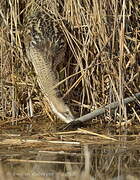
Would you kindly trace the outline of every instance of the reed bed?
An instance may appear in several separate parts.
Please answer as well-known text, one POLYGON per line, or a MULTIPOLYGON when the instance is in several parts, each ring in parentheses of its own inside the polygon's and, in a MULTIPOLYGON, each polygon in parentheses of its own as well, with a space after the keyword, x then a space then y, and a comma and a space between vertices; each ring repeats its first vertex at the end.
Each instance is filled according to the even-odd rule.
POLYGON ((25 117, 29 118, 46 113, 43 109, 47 109, 50 120, 55 119, 50 112, 48 107, 44 106, 43 101, 43 97, 38 86, 32 64, 27 60, 24 41, 26 34, 27 25, 26 21, 31 13, 37 8, 41 8, 46 12, 53 14, 57 20, 63 20, 68 23, 61 23, 61 27, 66 37, 68 44, 67 53, 65 59, 65 63, 61 66, 61 70, 59 71, 60 87, 63 91, 63 97, 67 102, 76 116, 80 116, 111 103, 117 101, 119 102, 119 107, 112 116, 111 112, 107 112, 102 118, 97 118, 109 122, 113 120, 125 121, 132 119, 139 122, 140 110, 139 112, 140 102, 124 105, 123 99, 130 96, 140 91, 140 17, 140 5, 139 1, 113 0, 106 0, 102 1, 98 0, 41 0, 1 0, 0 3, 0 119, 3 120, 12 119, 10 120, 19 119, 25 117))

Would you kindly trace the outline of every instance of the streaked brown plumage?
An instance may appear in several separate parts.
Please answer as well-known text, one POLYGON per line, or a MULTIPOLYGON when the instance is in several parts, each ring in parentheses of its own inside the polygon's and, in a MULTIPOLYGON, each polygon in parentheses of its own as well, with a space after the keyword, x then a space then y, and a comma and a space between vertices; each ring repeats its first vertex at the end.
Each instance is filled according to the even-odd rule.
POLYGON ((65 51, 66 53, 66 47, 67 45, 65 37, 60 27, 59 20, 54 18, 55 17, 46 13, 42 11, 38 11, 34 13, 34 15, 29 18, 28 23, 28 32, 27 36, 30 37, 28 41, 25 41, 26 51, 28 58, 32 63, 34 67, 35 71, 37 75, 37 79, 40 87, 50 106, 53 112, 60 118, 66 122, 69 122, 73 120, 73 117, 70 110, 63 100, 57 96, 57 92, 55 88, 54 88, 58 82, 57 78, 56 80, 55 72, 54 72, 56 68, 59 63, 64 61, 65 51))

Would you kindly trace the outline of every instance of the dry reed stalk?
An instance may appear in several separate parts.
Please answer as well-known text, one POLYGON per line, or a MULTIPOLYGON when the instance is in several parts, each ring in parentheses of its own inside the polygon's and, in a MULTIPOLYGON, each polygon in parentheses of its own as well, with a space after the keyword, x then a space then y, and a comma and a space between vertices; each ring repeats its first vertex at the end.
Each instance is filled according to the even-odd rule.
MULTIPOLYGON (((15 118, 25 116, 33 116, 42 112, 42 105, 41 101, 42 97, 36 82, 35 74, 30 64, 26 60, 25 55, 26 57, 23 38, 26 27, 26 22, 25 20, 30 12, 34 10, 35 5, 42 8, 41 2, 46 4, 45 12, 50 12, 54 14, 56 18, 62 18, 69 22, 71 27, 70 29, 64 24, 62 24, 62 28, 66 37, 69 47, 66 56, 66 62, 64 70, 60 74, 60 80, 65 81, 65 82, 59 86, 64 89, 64 93, 68 99, 73 100, 71 106, 74 111, 79 115, 83 115, 96 109, 101 106, 108 104, 120 99, 119 113, 120 120, 125 119, 125 120, 129 119, 134 115, 129 112, 137 112, 139 115, 139 106, 133 105, 134 111, 131 107, 127 110, 122 99, 132 93, 140 92, 140 72, 139 63, 140 39, 139 41, 140 33, 139 29, 140 25, 139 18, 140 18, 139 7, 139 2, 131 0, 129 1, 113 0, 115 1, 107 0, 102 1, 96 0, 87 1, 75 0, 69 0, 65 1, 57 0, 52 1, 48 0, 41 1, 35 0, 31 0, 27 1, 23 0, 10 0, 6 1, 2 0, 0 3, 0 71, 1 77, 0 82, 1 84, 0 89, 1 97, 0 101, 1 105, 0 113, 0 118, 3 119, 10 117, 15 118), (68 80, 68 76, 73 76, 68 80)), ((110 115, 110 121, 112 118, 110 115)))

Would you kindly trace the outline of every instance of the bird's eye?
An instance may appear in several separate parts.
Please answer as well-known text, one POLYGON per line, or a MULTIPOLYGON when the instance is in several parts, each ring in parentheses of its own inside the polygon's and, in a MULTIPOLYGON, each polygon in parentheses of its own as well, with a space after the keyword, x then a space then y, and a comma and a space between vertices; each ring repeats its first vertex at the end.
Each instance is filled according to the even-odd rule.
POLYGON ((68 115, 69 115, 69 111, 66 111, 65 114, 68 115))

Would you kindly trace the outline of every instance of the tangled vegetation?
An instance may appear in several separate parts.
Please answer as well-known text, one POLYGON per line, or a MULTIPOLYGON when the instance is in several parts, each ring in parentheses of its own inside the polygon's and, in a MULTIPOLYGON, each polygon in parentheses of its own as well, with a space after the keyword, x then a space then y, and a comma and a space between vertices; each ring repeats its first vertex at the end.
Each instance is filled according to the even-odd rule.
POLYGON ((37 84, 36 77, 33 68, 26 55, 24 40, 26 35, 26 20, 31 12, 36 8, 42 8, 45 12, 49 12, 55 16, 56 20, 63 19, 68 23, 62 23, 62 28, 67 40, 68 46, 67 52, 65 57, 65 61, 59 68, 60 88, 63 92, 63 97, 69 105, 77 117, 109 104, 115 101, 119 101, 119 108, 112 114, 108 111, 102 120, 127 120, 132 119, 136 121, 140 121, 140 102, 132 103, 126 106, 124 104, 123 99, 136 93, 140 92, 140 6, 139 1, 111 0, 61 0, 1 0, 0 5, 0 116, 1 120, 13 119, 19 119, 25 117, 32 117, 43 114, 45 109, 50 119, 54 119, 52 114, 51 116, 48 106, 42 102, 43 97, 37 84))

